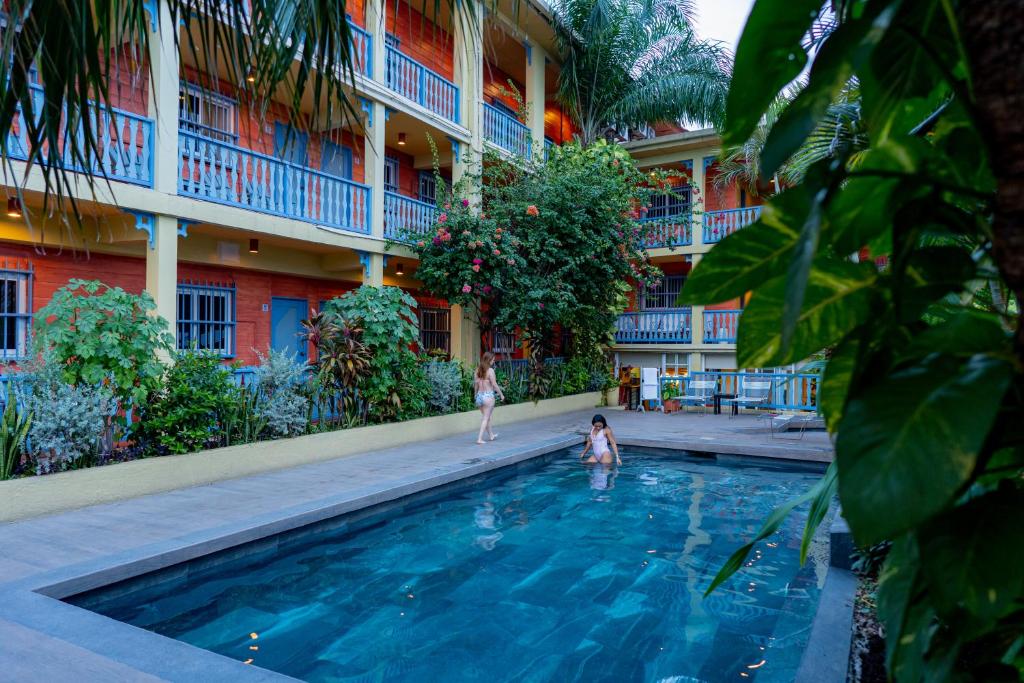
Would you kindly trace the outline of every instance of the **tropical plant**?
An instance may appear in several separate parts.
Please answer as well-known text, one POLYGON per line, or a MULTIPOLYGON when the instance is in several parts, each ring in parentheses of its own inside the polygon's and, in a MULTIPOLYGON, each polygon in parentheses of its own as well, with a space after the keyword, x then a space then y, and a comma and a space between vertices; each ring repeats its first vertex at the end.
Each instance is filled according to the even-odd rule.
POLYGON ((221 434, 225 446, 236 444, 243 444, 258 441, 267 429, 268 419, 259 409, 262 398, 258 388, 254 384, 237 387, 236 400, 224 403, 219 410, 217 419, 221 427, 221 434))
POLYGON ((579 126, 579 139, 585 146, 606 135, 609 130, 624 126, 637 127, 660 122, 674 122, 684 119, 703 124, 717 124, 722 120, 729 79, 727 53, 719 44, 700 40, 692 29, 692 3, 688 0, 559 0, 553 4, 557 42, 565 61, 559 74, 557 97, 579 126))
POLYGON ((306 432, 310 402, 308 395, 306 367, 295 360, 295 356, 271 350, 266 357, 259 353, 259 363, 255 375, 260 398, 256 410, 257 415, 266 422, 266 429, 271 435, 284 437, 293 436, 306 432))
POLYGON ((324 313, 334 319, 336 325, 345 326, 351 325, 361 330, 359 340, 366 348, 370 357, 369 372, 357 385, 362 395, 377 412, 374 417, 381 419, 396 416, 402 409, 401 370, 415 367, 415 354, 411 347, 419 339, 418 320, 415 313, 416 300, 398 287, 378 287, 364 285, 326 303, 324 313))
POLYGON ((238 391, 232 379, 230 369, 224 366, 218 354, 201 351, 183 351, 175 354, 173 363, 167 372, 163 385, 149 397, 139 415, 140 419, 133 427, 133 436, 146 455, 184 454, 222 444, 225 428, 220 418, 239 400, 238 391))
MULTIPOLYGON (((297 129, 327 125, 341 114, 357 121, 358 106, 343 87, 354 80, 359 66, 352 51, 353 33, 347 20, 348 3, 299 0, 115 0, 107 2, 67 2, 63 0, 7 0, 3 9, 8 29, 0 32, 0 131, 9 131, 17 119, 28 142, 28 157, 41 168, 46 202, 59 206, 69 203, 73 217, 78 215, 71 173, 80 171, 91 188, 104 151, 102 113, 115 103, 114 73, 121 69, 138 70, 159 39, 171 39, 196 56, 197 63, 218 66, 211 70, 220 87, 233 89, 237 99, 268 104, 272 94, 280 94, 290 121, 297 129), (34 99, 30 85, 32 72, 37 74, 43 96, 34 99), (309 110, 304 98, 308 94, 319 104, 309 110), (128 51, 128 65, 116 61, 128 51), (45 153, 60 148, 64 154, 45 153)), ((467 35, 477 34, 478 3, 461 0, 432 0, 433 16, 449 15, 467 35)), ((12 157, 14 136, 0 135, 0 159, 7 167, 12 157)), ((8 178, 17 184, 24 180, 12 172, 8 178)))
POLYGON ((116 287, 111 288, 98 281, 73 280, 55 292, 49 303, 36 313, 34 325, 36 349, 59 366, 64 382, 73 385, 106 385, 116 399, 123 403, 140 403, 152 392, 158 389, 165 368, 157 354, 171 352, 175 344, 167 321, 155 314, 155 304, 148 293, 133 294, 116 287))
MULTIPOLYGON (((362 341, 363 330, 353 322, 338 320, 336 316, 314 311, 310 319, 302 321, 303 331, 301 339, 305 342, 313 345, 316 350, 315 360, 309 361, 314 373, 314 401, 317 405, 320 425, 324 425, 332 421, 343 421, 346 417, 354 419, 365 419, 365 410, 361 409, 357 397, 358 388, 372 373, 372 353, 362 341)), ((312 406, 309 419, 312 423, 312 406)))
POLYGON ((423 367, 426 380, 429 385, 429 394, 427 398, 427 402, 431 409, 438 413, 449 413, 456 407, 463 392, 462 371, 461 365, 456 361, 439 361, 433 360, 424 363, 423 367))
POLYGON ((32 416, 27 410, 19 409, 14 393, 9 389, 8 395, 0 421, 0 480, 10 479, 21 464, 25 448, 25 442, 32 423, 32 416))
MULTIPOLYGON (((772 514, 759 534, 733 556, 712 583, 712 590, 741 565, 753 544, 771 534, 797 503, 810 503, 802 556, 836 493, 858 547, 893 543, 880 575, 877 611, 885 627, 889 676, 896 681, 1020 681, 1024 675, 1024 579, 1020 569, 1024 544, 1024 446, 1019 427, 1024 421, 1024 209, 1020 165, 1021 120, 1010 83, 1024 82, 1024 63, 1017 49, 1024 18, 1020 2, 852 0, 838 4, 838 24, 815 51, 807 85, 776 119, 761 153, 762 174, 770 176, 799 150, 843 91, 857 83, 867 146, 853 166, 849 147, 810 168, 801 183, 772 198, 757 223, 727 237, 701 260, 682 290, 681 303, 716 303, 753 291, 738 327, 737 365, 761 367, 797 362, 824 348, 831 349, 820 387, 820 408, 835 439, 835 461, 816 488, 772 514), (847 255, 888 255, 887 266, 847 255), (1007 296, 978 295, 984 289, 1007 296)), ((801 43, 820 2, 757 0, 740 41, 724 136, 726 146, 746 141, 771 103, 807 64, 801 43)))

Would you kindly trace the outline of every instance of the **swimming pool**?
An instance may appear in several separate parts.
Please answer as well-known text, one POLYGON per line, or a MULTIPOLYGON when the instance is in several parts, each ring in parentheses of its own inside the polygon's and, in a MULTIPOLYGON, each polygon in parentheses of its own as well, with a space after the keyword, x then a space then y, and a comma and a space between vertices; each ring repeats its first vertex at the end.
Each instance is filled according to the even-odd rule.
POLYGON ((823 559, 799 567, 798 552, 803 515, 794 515, 777 534, 758 546, 745 568, 706 600, 701 594, 725 559, 756 532, 767 513, 779 503, 803 491, 821 475, 820 467, 734 459, 724 462, 666 451, 625 449, 619 471, 578 464, 575 449, 536 459, 530 466, 507 469, 355 515, 350 515, 67 599, 71 603, 220 654, 306 680, 511 681, 584 680, 645 681, 792 681, 806 643, 826 568, 823 559))

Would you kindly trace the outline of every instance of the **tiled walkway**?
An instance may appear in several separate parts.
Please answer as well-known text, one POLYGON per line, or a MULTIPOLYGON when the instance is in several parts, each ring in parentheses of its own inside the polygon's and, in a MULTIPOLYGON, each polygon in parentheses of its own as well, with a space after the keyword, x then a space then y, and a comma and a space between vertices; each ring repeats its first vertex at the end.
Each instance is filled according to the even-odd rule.
MULTIPOLYGON (((474 435, 466 434, 417 445, 368 453, 4 525, 0 535, 0 681, 113 680, 255 680, 272 675, 193 648, 60 603, 30 591, 49 586, 48 594, 67 594, 189 558, 524 459, 552 449, 580 443, 592 413, 576 413, 502 426, 499 408, 496 423, 500 440, 480 447, 473 443, 474 435)), ((610 409, 605 413, 621 443, 628 445, 664 445, 691 450, 825 461, 831 458, 831 444, 822 432, 771 439, 763 422, 750 417, 636 414, 610 409)))

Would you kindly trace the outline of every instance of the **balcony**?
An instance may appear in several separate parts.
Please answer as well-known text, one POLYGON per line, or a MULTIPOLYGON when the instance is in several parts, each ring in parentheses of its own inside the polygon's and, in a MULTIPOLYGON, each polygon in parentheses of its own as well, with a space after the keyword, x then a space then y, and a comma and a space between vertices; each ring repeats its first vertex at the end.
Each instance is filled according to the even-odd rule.
POLYGON ((704 310, 704 342, 710 344, 736 344, 738 324, 741 310, 704 310))
POLYGON ((207 138, 179 129, 179 161, 178 190, 180 194, 208 201, 364 234, 369 234, 370 187, 249 150, 230 143, 207 138))
POLYGON ((616 322, 615 339, 616 343, 631 344, 688 343, 692 340, 691 312, 688 308, 625 312, 620 314, 616 322))
POLYGON ((459 89, 453 83, 390 46, 385 46, 386 51, 385 60, 386 73, 385 84, 391 90, 436 114, 455 123, 460 123, 459 108, 459 89))
POLYGON ((487 103, 483 103, 483 136, 485 140, 508 152, 521 157, 529 157, 531 153, 531 138, 529 128, 510 115, 487 103))
POLYGON ((373 48, 372 35, 362 28, 350 22, 349 27, 351 34, 351 54, 353 58, 355 71, 368 78, 372 78, 373 48))
MULTIPOLYGON (((89 171, 96 176, 104 175, 110 179, 151 187, 153 174, 152 163, 153 135, 153 120, 117 108, 110 109, 96 106, 89 114, 96 139, 96 148, 88 161, 90 166, 89 171)), ((8 134, 7 142, 10 158, 28 161, 29 148, 25 123, 19 106, 8 134)), ((61 136, 64 147, 61 151, 65 167, 74 171, 85 171, 79 160, 75 160, 67 147, 68 140, 73 138, 77 148, 84 153, 85 145, 81 129, 71 131, 63 129, 61 136)), ((45 102, 42 86, 30 85, 33 111, 40 112, 45 102)), ((44 147, 43 154, 49 154, 50 150, 44 147)))
POLYGON ((389 191, 384 191, 384 234, 386 238, 397 240, 401 238, 404 231, 408 231, 423 235, 430 231, 434 221, 435 205, 389 191))
POLYGON ((689 212, 675 216, 662 218, 643 218, 641 224, 644 231, 644 243, 646 248, 662 248, 692 245, 692 216, 689 212))
POLYGON ((740 229, 748 226, 758 220, 761 216, 762 206, 705 212, 703 218, 703 237, 704 243, 716 243, 740 229))

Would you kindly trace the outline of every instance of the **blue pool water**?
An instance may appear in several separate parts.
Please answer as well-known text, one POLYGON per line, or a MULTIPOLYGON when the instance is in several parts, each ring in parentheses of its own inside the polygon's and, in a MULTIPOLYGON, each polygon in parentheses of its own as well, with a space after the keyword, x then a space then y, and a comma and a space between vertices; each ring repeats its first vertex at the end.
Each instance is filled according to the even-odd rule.
POLYGON ((512 468, 472 482, 354 517, 350 516, 71 599, 75 604, 217 653, 309 681, 755 681, 792 681, 806 642, 824 574, 823 561, 799 567, 798 548, 804 516, 798 513, 757 549, 740 573, 705 600, 701 594, 726 558, 755 533, 771 508, 804 490, 820 476, 820 470, 776 463, 720 462, 664 452, 625 449, 618 472, 579 465, 574 452, 563 451, 527 467, 512 468))

